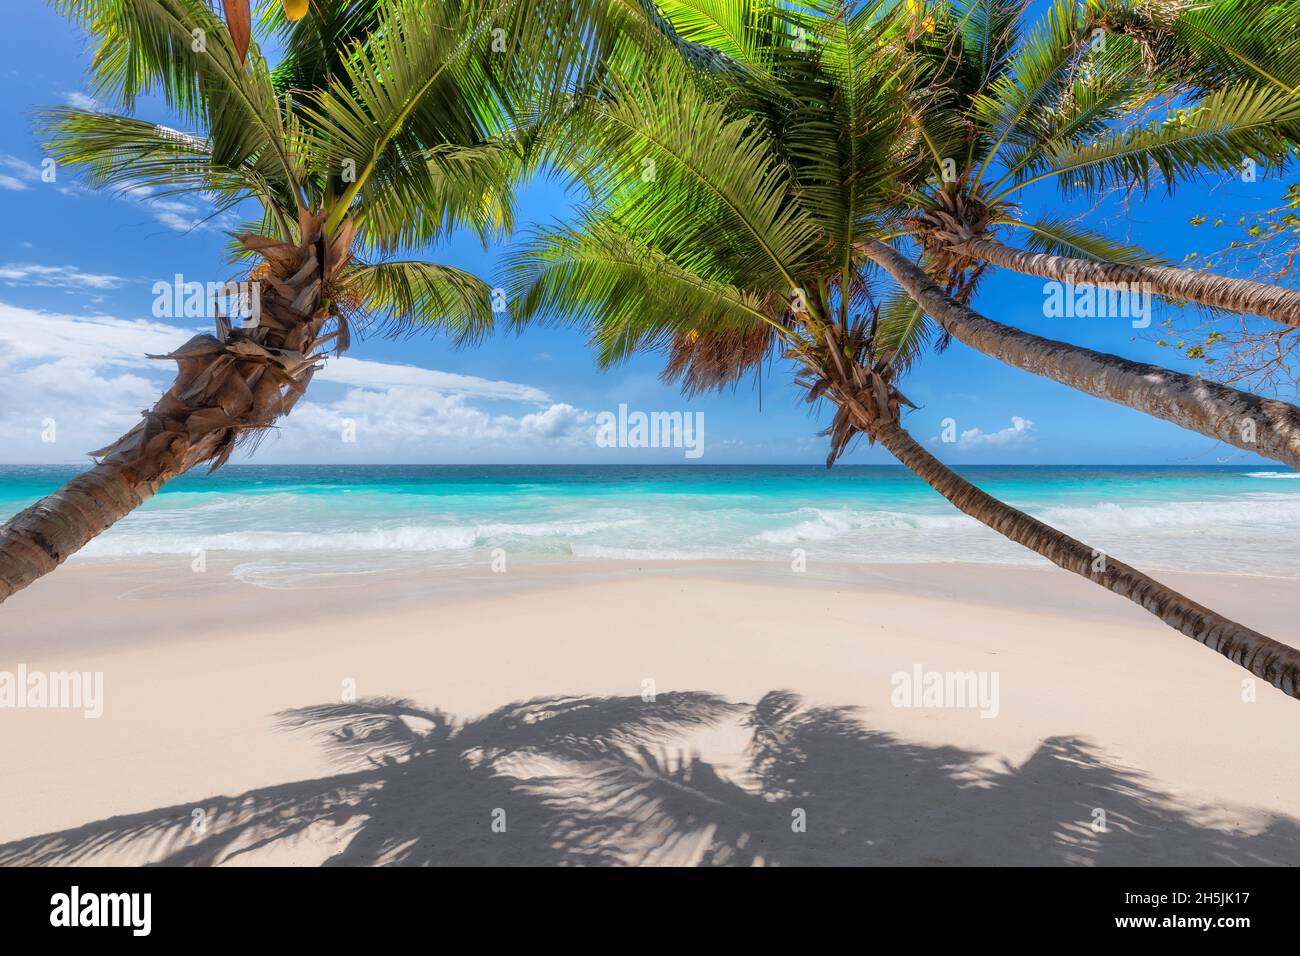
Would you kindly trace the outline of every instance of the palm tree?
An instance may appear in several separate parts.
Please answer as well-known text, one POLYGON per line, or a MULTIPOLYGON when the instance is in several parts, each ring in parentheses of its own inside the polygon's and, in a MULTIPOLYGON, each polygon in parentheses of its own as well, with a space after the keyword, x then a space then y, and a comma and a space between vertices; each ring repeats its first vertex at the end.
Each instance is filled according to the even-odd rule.
MULTIPOLYGON (((1217 0, 1213 4, 1185 3, 1158 6, 1133 0, 1090 0, 1091 22, 1111 36, 1130 36, 1141 48, 1143 68, 1196 98, 1208 95, 1225 83, 1249 81, 1293 98, 1300 94, 1300 2, 1283 0, 1262 5, 1249 0, 1217 0)), ((1295 326, 1298 299, 1271 285, 1263 289, 1276 289, 1271 295, 1260 292, 1261 286, 1229 285, 1237 281, 1215 276, 1221 290, 1250 298, 1225 308, 1264 316, 1295 326)), ((1183 287, 1183 297, 1215 306, 1219 290, 1202 299, 1186 293, 1194 291, 1183 287)), ((1184 283, 1183 275, 1167 275, 1173 297, 1180 294, 1173 282, 1184 283)), ((1290 128, 1288 137, 1294 151, 1295 131, 1290 128)))
POLYGON ((1057 2, 1031 31, 1019 26, 1024 6, 1019 0, 973 0, 936 7, 917 47, 921 92, 911 94, 919 144, 926 159, 919 177, 900 181, 904 211, 894 236, 910 235, 922 249, 925 269, 947 287, 939 290, 878 243, 863 242, 860 252, 887 271, 904 290, 886 309, 884 337, 907 362, 931 333, 924 314, 935 318, 945 333, 987 355, 1104 399, 1123 404, 1229 444, 1300 468, 1300 409, 1200 378, 1009 329, 966 308, 989 264, 1065 283, 1109 284, 1300 324, 1300 292, 1163 264, 1150 254, 1059 218, 1025 216, 1014 199, 1035 185, 1055 182, 1066 196, 1092 197, 1102 189, 1132 182, 1146 186, 1157 173, 1172 184, 1204 167, 1235 168, 1246 155, 1267 163, 1279 157, 1279 143, 1300 141, 1300 97, 1249 75, 1222 75, 1214 90, 1198 90, 1188 78, 1167 82, 1145 76, 1143 40, 1123 36, 1098 49, 1095 35, 1108 13, 1057 2), (1147 123, 1149 110, 1178 94, 1201 96, 1192 106, 1147 123), (996 229, 1023 230, 1029 249, 1016 249, 996 240, 996 229))
POLYGON ((1139 69, 1145 60, 1140 40, 1121 38, 1098 50, 1095 35, 1104 14, 1063 2, 1053 6, 1033 31, 1021 31, 1021 0, 973 0, 940 5, 927 15, 926 29, 908 33, 919 60, 912 97, 916 142, 926 160, 913 175, 900 177, 900 226, 889 235, 915 238, 928 271, 947 286, 939 290, 878 243, 864 242, 857 248, 904 288, 884 312, 882 339, 905 364, 933 334, 925 314, 937 320, 944 333, 991 357, 1098 397, 1140 410, 1223 442, 1300 468, 1300 408, 1163 368, 1028 334, 996 323, 966 307, 989 263, 1062 282, 1114 285, 1300 324, 1300 293, 1271 285, 1165 266, 1155 256, 1059 218, 1025 216, 1012 199, 1036 184, 1055 181, 1066 195, 1085 195, 1131 181, 1146 185, 1157 172, 1171 182, 1206 166, 1235 167, 1244 154, 1268 163, 1277 157, 1280 142, 1300 140, 1300 99, 1275 85, 1257 83, 1251 75, 1231 76, 1194 106, 1152 124, 1139 122, 1150 105, 1191 89, 1190 82, 1153 82, 1139 69), (1030 250, 1011 248, 993 238, 998 227, 1025 230, 1030 250))
MULTIPOLYGON (((894 267, 901 262, 866 240, 846 247, 838 267, 844 272, 872 259, 905 288, 883 309, 880 338, 894 363, 905 367, 935 335, 926 313, 937 319, 944 333, 989 356, 1103 399, 1126 405, 1233 446, 1300 468, 1300 408, 1164 368, 1028 334, 991 321, 966 307, 987 264, 958 249, 962 243, 989 241, 995 224, 1025 228, 1034 247, 1092 257, 1072 260, 1080 270, 1157 266, 1156 257, 1060 219, 1022 217, 1006 198, 1042 179, 1101 188, 1129 177, 1149 177, 1153 166, 1166 174, 1268 145, 1262 130, 1295 108, 1276 97, 1258 103, 1251 88, 1239 86, 1222 93, 1213 105, 1163 125, 1154 133, 1144 128, 1106 132, 1106 123, 1126 121, 1150 94, 1134 69, 1140 57, 1135 43, 1120 39, 1097 56, 1107 67, 1090 66, 1087 80, 1060 94, 1066 65, 1082 71, 1078 58, 1086 24, 1071 4, 1057 4, 1025 45, 1015 46, 1022 4, 1015 0, 981 0, 926 15, 919 7, 883 0, 857 9, 848 28, 834 5, 815 13, 799 10, 669 1, 661 4, 682 35, 698 43, 712 43, 745 72, 733 90, 754 114, 767 116, 775 135, 788 136, 771 109, 791 81, 790 50, 810 37, 838 39, 846 29, 859 31, 868 41, 846 55, 825 44, 824 56, 863 57, 883 48, 906 61, 881 80, 909 100, 908 122, 892 130, 898 148, 888 152, 894 192, 877 185, 883 236, 915 235, 926 254, 927 271, 944 281, 951 296, 894 267), (985 203, 978 181, 1002 154, 1017 166, 999 181, 999 201, 985 203), (978 170, 944 183, 945 154, 963 157, 978 170)), ((1285 305, 1294 294, 1257 283, 1224 280, 1218 302, 1256 301, 1259 287, 1285 305)), ((1216 277, 1184 269, 1175 284, 1204 283, 1216 277)), ((828 89, 814 88, 813 96, 834 95, 834 79, 828 89)), ((856 189, 859 173, 849 174, 845 188, 856 189)), ((1001 245, 992 255, 1016 253, 1001 245)))
POLYGON ((1287 160, 1300 140, 1300 38, 1300 4, 1292 0, 1270 6, 1263 29, 1239 0, 1168 7, 1170 23, 1163 31, 1128 0, 1094 0, 1086 8, 1064 0, 1052 6, 1033 30, 1021 31, 1022 0, 965 0, 936 7, 935 35, 920 47, 929 80, 950 95, 918 97, 917 120, 937 175, 922 190, 907 229, 926 249, 934 272, 950 274, 953 287, 967 293, 988 264, 1054 281, 1129 286, 1170 299, 1259 316, 1300 327, 1300 292, 1273 285, 1166 265, 1140 250, 1058 220, 1024 218, 1015 199, 1037 184, 1055 182, 1065 196, 1089 199, 1107 187, 1149 186, 1157 174, 1170 186, 1205 169, 1238 170, 1246 158, 1265 167, 1287 160), (1010 247, 994 237, 998 229, 1023 230, 1028 249, 1010 247), (1234 43, 1268 65, 1269 70, 1246 68, 1247 58, 1225 51, 1234 43), (1096 34, 1104 30, 1113 36, 1103 47, 1096 34))
POLYGON ((789 41, 813 23, 802 10, 764 24, 731 6, 718 5, 712 25, 698 26, 699 3, 692 17, 675 17, 673 3, 666 3, 667 17, 687 39, 730 38, 729 55, 743 59, 751 73, 734 84, 699 77, 672 57, 655 64, 614 64, 596 92, 549 143, 550 155, 593 190, 576 222, 544 228, 510 257, 517 323, 551 317, 590 329, 600 363, 608 365, 646 348, 668 352, 665 376, 691 391, 731 385, 776 354, 792 361, 811 400, 827 399, 836 407, 828 465, 860 434, 881 443, 955 505, 1010 539, 1144 607, 1172 626, 1251 670, 1292 696, 1300 696, 1300 652, 1233 622, 974 488, 923 450, 901 427, 897 376, 917 347, 917 334, 901 335, 876 302, 866 257, 892 251, 876 239, 895 220, 897 182, 912 171, 915 126, 896 85, 913 77, 905 39, 916 31, 905 13, 844 4, 814 25, 820 46, 813 57, 789 41))
POLYGON ((435 243, 456 227, 470 227, 487 240, 510 224, 509 191, 529 113, 545 105, 547 92, 585 81, 592 65, 619 34, 603 0, 449 0, 432 5, 418 0, 314 0, 309 15, 291 24, 278 3, 264 11, 264 29, 276 31, 284 55, 274 69, 252 43, 246 61, 205 0, 58 0, 57 5, 87 31, 95 45, 91 70, 99 96, 118 100, 126 114, 67 108, 41 114, 43 133, 51 154, 101 187, 150 187, 156 195, 201 190, 215 197, 218 213, 256 203, 258 216, 235 234, 234 252, 260 293, 260 318, 249 328, 218 314, 214 334, 197 335, 167 357, 179 366, 175 382, 132 430, 97 453, 96 465, 0 526, 0 602, 28 585, 157 492, 164 483, 202 463, 218 468, 240 443, 253 442, 300 399, 328 349, 346 350, 353 321, 388 320, 444 329, 461 342, 477 336, 492 320, 489 290, 481 280, 451 267, 395 255, 435 243), (155 92, 203 135, 182 133, 128 116, 139 95, 155 92))

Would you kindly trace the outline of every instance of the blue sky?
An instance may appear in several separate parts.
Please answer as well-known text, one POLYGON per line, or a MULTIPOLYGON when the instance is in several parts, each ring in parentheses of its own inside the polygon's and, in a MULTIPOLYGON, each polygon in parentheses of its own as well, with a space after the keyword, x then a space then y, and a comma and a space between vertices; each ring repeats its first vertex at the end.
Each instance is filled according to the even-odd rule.
MULTIPOLYGON (((43 155, 32 133, 31 112, 43 106, 85 102, 83 38, 41 2, 7 8, 0 98, 0 278, 0 463, 77 462, 127 429, 167 382, 171 365, 142 359, 188 338, 196 321, 154 319, 152 284, 179 274, 202 281, 231 279, 221 222, 199 222, 209 212, 202 198, 164 201, 89 192, 67 171, 50 184, 39 177, 43 155)), ((570 330, 538 328, 520 336, 501 334, 472 350, 457 350, 435 334, 401 340, 365 339, 316 378, 308 398, 255 455, 261 462, 611 462, 683 461, 681 450, 599 449, 593 439, 594 416, 625 402, 631 409, 704 412, 706 464, 822 462, 829 409, 810 409, 790 381, 791 367, 777 363, 761 384, 762 399, 749 383, 733 393, 687 400, 657 380, 659 362, 650 355, 605 373, 596 369, 581 335, 570 330), (355 423, 355 442, 342 441, 344 422, 355 423)), ((950 417, 964 440, 930 446, 949 463, 1252 464, 1262 460, 1162 422, 1001 365, 955 342, 944 354, 928 356, 903 384, 904 392, 921 407, 905 421, 919 440, 934 440, 950 417)), ((1285 181, 1263 177, 1253 184, 1231 179, 1185 191, 1174 201, 1158 193, 1125 209, 1064 207, 1049 189, 1036 193, 1035 213, 1088 214, 1090 223, 1179 261, 1188 251, 1211 252, 1213 238, 1187 224, 1195 212, 1229 219, 1271 206, 1286 189, 1285 181)), ((1041 281, 996 271, 984 280, 975 306, 996 320, 1130 358, 1195 370, 1121 319, 1045 319, 1041 281)), ((542 182, 525 190, 518 217, 523 225, 564 216, 569 202, 556 185, 542 182)), ((499 254, 468 238, 427 251, 428 257, 490 276, 499 254)), ((845 460, 857 463, 892 463, 887 451, 861 447, 845 460)), ((172 125, 176 119, 146 105, 140 115, 172 125)))

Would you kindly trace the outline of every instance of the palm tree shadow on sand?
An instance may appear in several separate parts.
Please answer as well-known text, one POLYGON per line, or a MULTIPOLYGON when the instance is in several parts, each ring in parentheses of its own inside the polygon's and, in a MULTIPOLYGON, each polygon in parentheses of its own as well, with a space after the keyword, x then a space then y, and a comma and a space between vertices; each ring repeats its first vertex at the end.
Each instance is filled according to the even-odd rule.
POLYGON ((1278 815, 1254 820, 1248 831, 1222 822, 1209 808, 1184 806, 1132 771, 1109 765, 1084 740, 1049 737, 1024 764, 992 767, 975 751, 912 744, 862 725, 851 708, 808 707, 795 695, 774 690, 751 706, 696 692, 662 694, 652 703, 636 698, 541 698, 507 706, 467 722, 393 698, 316 706, 280 714, 284 726, 318 733, 344 767, 337 775, 116 818, 0 846, 0 865, 43 865, 112 861, 186 866, 310 858, 332 865, 554 864, 920 864, 1259 865, 1300 863, 1300 822, 1278 815), (692 734, 730 729, 749 741, 736 765, 718 766, 681 749, 692 734), (1094 829, 1098 809, 1105 813, 1105 832, 1094 829))

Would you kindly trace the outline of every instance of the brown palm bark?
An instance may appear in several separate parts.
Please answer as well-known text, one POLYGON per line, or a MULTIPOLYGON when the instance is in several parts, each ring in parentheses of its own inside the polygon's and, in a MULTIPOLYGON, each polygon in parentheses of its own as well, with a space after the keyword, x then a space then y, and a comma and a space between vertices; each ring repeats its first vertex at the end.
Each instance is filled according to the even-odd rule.
POLYGON ((1300 292, 1256 281, 1227 277, 1204 271, 1165 266, 1139 265, 1095 261, 1036 253, 1010 247, 989 238, 973 238, 952 246, 950 250, 1017 272, 1060 282, 1138 286, 1166 298, 1190 301, 1235 312, 1260 316, 1294 327, 1300 327, 1300 292))
POLYGON ((346 329, 340 319, 337 332, 322 337, 322 330, 332 314, 326 302, 335 276, 348 260, 352 229, 348 224, 328 243, 321 233, 322 216, 300 213, 301 245, 295 246, 256 236, 240 236, 244 245, 262 257, 263 265, 253 272, 260 285, 260 314, 254 327, 232 328, 228 319, 218 318, 215 334, 197 335, 167 357, 178 362, 175 383, 132 430, 96 455, 99 463, 0 526, 0 602, 32 583, 155 494, 164 483, 207 461, 214 470, 227 460, 240 436, 252 436, 288 413, 305 390, 319 362, 318 347, 336 336, 346 345, 346 329))
POLYGON ((870 241, 862 246, 863 253, 883 268, 952 336, 985 355, 1084 392, 1158 417, 1247 451, 1251 451, 1300 469, 1300 408, 1156 366, 1037 336, 993 321, 952 298, 916 265, 884 243, 870 241))
POLYGON ((869 434, 887 448, 898 460, 964 512, 1005 537, 1036 552, 1062 568, 1079 575, 1139 605, 1176 630, 1220 654, 1294 698, 1300 698, 1300 651, 1226 618, 1143 573, 1102 553, 987 494, 946 467, 911 437, 899 424, 885 421, 863 422, 864 428, 870 424, 869 434))

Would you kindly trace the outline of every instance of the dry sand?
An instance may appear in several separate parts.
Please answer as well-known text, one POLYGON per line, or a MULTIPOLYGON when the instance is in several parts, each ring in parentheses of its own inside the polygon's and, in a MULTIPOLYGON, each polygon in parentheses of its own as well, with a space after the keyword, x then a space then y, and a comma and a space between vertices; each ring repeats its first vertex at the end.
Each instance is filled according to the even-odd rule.
MULTIPOLYGON (((473 863, 1300 864, 1300 703, 1260 683, 1255 700, 1243 700, 1245 672, 1117 598, 1055 569, 937 566, 787 568, 752 564, 578 564, 338 577, 309 588, 271 590, 238 583, 220 560, 199 576, 182 564, 82 563, 63 568, 0 607, 0 670, 103 672, 103 717, 89 720, 76 710, 0 709, 0 863, 473 863), (975 707, 895 707, 893 675, 916 670, 997 675, 997 716, 983 717, 975 707)), ((1188 595, 1280 639, 1294 641, 1298 580, 1167 574, 1188 595)))

